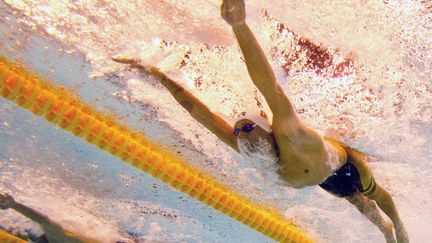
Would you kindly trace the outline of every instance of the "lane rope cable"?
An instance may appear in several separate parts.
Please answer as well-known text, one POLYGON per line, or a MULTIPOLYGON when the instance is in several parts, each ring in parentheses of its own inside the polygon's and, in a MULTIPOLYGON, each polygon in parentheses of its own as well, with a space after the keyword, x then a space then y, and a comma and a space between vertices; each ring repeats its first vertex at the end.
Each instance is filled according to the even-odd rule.
POLYGON ((305 233, 270 207, 259 205, 244 197, 218 182, 210 175, 190 166, 185 160, 162 148, 148 139, 141 133, 133 132, 128 128, 117 123, 112 117, 102 114, 89 105, 83 103, 74 95, 63 88, 57 87, 39 78, 18 65, 10 62, 5 58, 0 56, 0 92, 1 96, 11 101, 56 125, 64 129, 107 152, 162 181, 176 189, 181 191, 258 231, 277 241, 286 242, 307 243, 312 241, 305 233))

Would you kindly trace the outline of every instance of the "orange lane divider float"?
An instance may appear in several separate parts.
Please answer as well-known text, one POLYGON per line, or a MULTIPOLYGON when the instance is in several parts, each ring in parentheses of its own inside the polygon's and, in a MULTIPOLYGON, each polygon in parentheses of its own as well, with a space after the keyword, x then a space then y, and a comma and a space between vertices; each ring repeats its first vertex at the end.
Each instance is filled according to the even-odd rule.
POLYGON ((210 176, 192 167, 182 159, 161 148, 140 133, 135 133, 126 127, 118 124, 111 118, 98 112, 90 106, 83 103, 75 96, 61 88, 57 88, 28 72, 18 65, 10 63, 7 59, 0 57, 0 92, 1 96, 12 101, 39 116, 44 116, 46 120, 58 126, 91 143, 160 180, 262 233, 275 240, 283 242, 313 242, 305 234, 293 224, 274 211, 266 207, 256 204, 219 183, 210 176))
POLYGON ((8 232, 1 230, 0 231, 0 242, 3 243, 26 243, 27 241, 13 235, 8 233, 8 232))

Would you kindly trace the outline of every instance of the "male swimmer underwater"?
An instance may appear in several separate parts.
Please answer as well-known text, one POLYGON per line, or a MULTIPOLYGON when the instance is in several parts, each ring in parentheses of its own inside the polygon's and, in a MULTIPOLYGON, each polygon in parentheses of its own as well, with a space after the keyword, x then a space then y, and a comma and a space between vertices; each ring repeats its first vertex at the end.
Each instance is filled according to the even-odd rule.
POLYGON ((267 157, 267 162, 279 165, 278 175, 290 185, 295 188, 317 185, 336 196, 346 199, 381 230, 385 237, 387 242, 396 242, 393 233, 393 224, 398 243, 409 242, 408 237, 390 194, 376 183, 366 163, 358 152, 341 143, 319 135, 300 121, 292 104, 279 85, 265 55, 245 21, 246 14, 244 0, 224 0, 221 9, 221 15, 226 22, 231 25, 244 57, 250 77, 265 99, 273 114, 273 119, 271 124, 262 125, 262 123, 250 118, 244 118, 237 121, 233 127, 217 115, 211 112, 204 104, 178 84, 156 68, 145 65, 138 57, 117 56, 113 57, 114 61, 130 64, 146 71, 162 83, 179 103, 189 112, 191 116, 212 132, 220 139, 239 153, 246 159, 260 158, 267 157), (377 209, 376 204, 390 218, 393 223, 384 220, 377 209))

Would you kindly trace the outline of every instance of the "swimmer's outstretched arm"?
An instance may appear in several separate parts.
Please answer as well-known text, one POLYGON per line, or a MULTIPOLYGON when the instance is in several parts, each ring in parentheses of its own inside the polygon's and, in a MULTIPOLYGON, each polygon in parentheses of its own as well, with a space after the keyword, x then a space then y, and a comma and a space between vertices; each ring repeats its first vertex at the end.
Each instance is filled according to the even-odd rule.
POLYGON ((208 129, 220 139, 235 150, 238 151, 237 142, 235 137, 233 134, 233 127, 220 117, 214 113, 204 104, 183 87, 163 73, 156 67, 147 67, 140 64, 140 59, 127 57, 116 56, 112 58, 115 62, 130 64, 134 67, 147 72, 159 81, 172 95, 177 101, 181 105, 189 112, 192 117, 208 129))
POLYGON ((298 121, 294 108, 288 98, 284 93, 282 89, 277 82, 273 71, 263 51, 245 21, 245 5, 244 0, 224 0, 221 9, 221 14, 227 23, 231 25, 239 44, 245 60, 250 77, 265 98, 276 119, 282 119, 285 123, 288 122, 298 121))
POLYGON ((153 67, 149 69, 149 73, 160 81, 170 92, 173 96, 190 114, 193 118, 199 122, 213 133, 220 139, 231 147, 238 152, 237 141, 233 133, 233 127, 224 120, 221 117, 210 111, 210 109, 188 91, 167 76, 158 69, 153 67))
POLYGON ((4 210, 7 209, 11 208, 20 213, 26 217, 42 225, 54 224, 49 218, 42 214, 20 203, 15 201, 13 197, 8 194, 4 193, 0 195, 0 208, 4 210))
POLYGON ((4 193, 0 195, 0 209, 4 210, 11 208, 39 224, 43 230, 48 241, 49 242, 72 242, 70 243, 79 242, 99 242, 99 241, 81 236, 74 233, 66 230, 59 224, 51 220, 46 216, 40 213, 35 210, 15 201, 13 197, 8 194, 4 193))

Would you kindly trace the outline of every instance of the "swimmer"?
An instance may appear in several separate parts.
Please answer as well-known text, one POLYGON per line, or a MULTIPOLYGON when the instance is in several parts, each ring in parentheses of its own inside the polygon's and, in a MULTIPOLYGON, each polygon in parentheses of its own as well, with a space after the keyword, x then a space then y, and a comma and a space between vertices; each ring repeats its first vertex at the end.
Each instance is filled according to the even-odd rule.
POLYGON ((40 213, 35 210, 15 201, 13 197, 5 193, 0 195, 0 209, 4 210, 9 209, 13 209, 28 218, 34 221, 40 225, 44 233, 45 234, 35 240, 35 242, 45 243, 47 242, 51 243, 62 242, 78 243, 85 242, 99 242, 98 240, 86 238, 80 236, 63 228, 60 224, 55 223, 46 216, 40 213))
POLYGON ((257 41, 245 21, 246 14, 244 0, 224 0, 220 10, 223 18, 232 28, 241 49, 250 76, 254 84, 263 95, 273 114, 272 124, 258 114, 254 116, 247 114, 237 121, 233 127, 219 116, 211 112, 208 107, 177 83, 157 68, 147 65, 140 58, 120 55, 113 57, 114 61, 128 64, 146 71, 162 83, 179 103, 189 112, 192 117, 203 125, 225 143, 238 152, 246 159, 258 158, 267 163, 272 163, 278 168, 277 173, 290 187, 299 188, 317 185, 336 196, 346 199, 381 230, 385 237, 387 242, 396 242, 393 232, 393 226, 398 243, 409 242, 407 234, 390 195, 386 190, 376 183, 366 163, 360 154, 346 145, 326 137, 323 137, 300 121, 291 102, 277 82, 270 65, 257 41), (392 223, 385 220, 380 214, 376 205, 391 219, 392 223))

